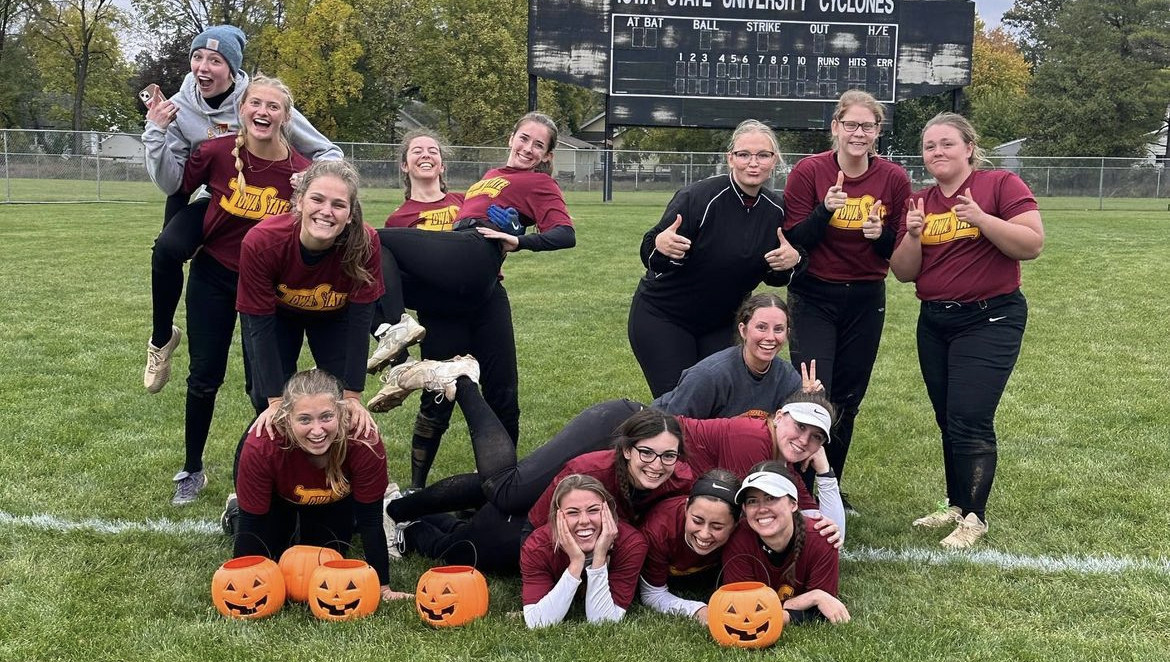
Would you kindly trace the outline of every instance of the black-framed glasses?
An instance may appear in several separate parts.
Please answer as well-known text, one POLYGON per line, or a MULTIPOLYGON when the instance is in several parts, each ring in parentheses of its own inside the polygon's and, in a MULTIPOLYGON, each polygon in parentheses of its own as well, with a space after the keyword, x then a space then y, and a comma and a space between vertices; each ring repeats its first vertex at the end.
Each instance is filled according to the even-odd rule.
POLYGON ((640 460, 645 464, 649 464, 653 463, 655 459, 660 459, 663 466, 670 466, 675 464, 679 460, 679 455, 677 451, 666 451, 662 453, 658 453, 651 449, 643 446, 635 446, 634 448, 637 452, 640 460))
POLYGON ((839 123, 846 132, 854 132, 859 128, 865 133, 869 134, 877 131, 880 126, 880 124, 873 122, 839 121, 839 123))
POLYGON ((776 153, 772 151, 768 151, 752 152, 744 150, 739 150, 731 152, 732 157, 737 161, 743 163, 749 163, 753 158, 760 162, 766 162, 776 158, 776 153))

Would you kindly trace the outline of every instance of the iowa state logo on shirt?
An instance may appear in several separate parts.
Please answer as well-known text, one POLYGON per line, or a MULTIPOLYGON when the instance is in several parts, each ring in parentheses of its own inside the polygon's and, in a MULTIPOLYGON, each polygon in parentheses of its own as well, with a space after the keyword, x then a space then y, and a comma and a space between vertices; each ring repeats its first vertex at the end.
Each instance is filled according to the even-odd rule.
MULTIPOLYGON (((830 226, 842 229, 853 230, 860 230, 872 211, 874 204, 877 200, 872 195, 865 195, 860 198, 848 198, 845 206, 835 211, 830 220, 830 226)), ((884 213, 885 205, 879 211, 879 216, 884 213)))
POLYGON ((926 215, 920 241, 922 245, 937 245, 964 239, 975 239, 982 236, 978 228, 958 219, 953 210, 943 213, 926 215))
POLYGON ((487 195, 493 199, 497 197, 503 189, 511 184, 506 178, 500 177, 494 177, 487 179, 481 180, 468 189, 465 195, 465 199, 469 199, 479 195, 487 195))
POLYGON ((279 302, 289 307, 309 311, 330 311, 339 309, 346 305, 349 293, 335 292, 331 284, 325 283, 310 289, 293 289, 284 284, 277 285, 277 298, 279 302))
POLYGON ((434 231, 450 231, 458 214, 460 208, 455 205, 451 205, 438 209, 427 210, 419 213, 419 221, 414 227, 418 229, 434 231))
POLYGON ((297 485, 293 491, 293 498, 291 501, 300 505, 321 505, 331 503, 339 500, 348 495, 350 491, 348 487, 344 489, 342 494, 338 495, 331 489, 327 489, 306 488, 302 485, 297 485))
POLYGON ((228 183, 232 192, 230 196, 222 196, 219 201, 220 207, 230 214, 242 218, 253 220, 261 220, 269 216, 281 214, 289 210, 290 202, 279 197, 279 193, 275 187, 258 187, 247 185, 243 191, 239 191, 239 184, 237 178, 232 178, 228 183))

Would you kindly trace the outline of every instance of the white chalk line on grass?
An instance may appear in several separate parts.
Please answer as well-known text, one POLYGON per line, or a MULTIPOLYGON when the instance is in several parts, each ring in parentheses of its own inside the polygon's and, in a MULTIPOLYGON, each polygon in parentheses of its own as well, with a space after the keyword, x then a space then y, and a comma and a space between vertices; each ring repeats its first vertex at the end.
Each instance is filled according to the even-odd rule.
MULTIPOLYGON (((843 558, 849 561, 866 562, 889 562, 940 566, 969 564, 1011 570, 1025 570, 1051 574, 1069 572, 1090 575, 1106 575, 1130 572, 1151 572, 1170 575, 1170 559, 1148 559, 1112 556, 1029 556, 994 550, 980 549, 960 552, 920 549, 891 549, 860 546, 843 551, 843 558)), ((194 520, 149 519, 142 522, 119 520, 88 519, 73 521, 50 515, 14 515, 0 510, 0 525, 22 526, 58 532, 86 531, 103 534, 144 533, 171 534, 223 534, 218 523, 194 520)))

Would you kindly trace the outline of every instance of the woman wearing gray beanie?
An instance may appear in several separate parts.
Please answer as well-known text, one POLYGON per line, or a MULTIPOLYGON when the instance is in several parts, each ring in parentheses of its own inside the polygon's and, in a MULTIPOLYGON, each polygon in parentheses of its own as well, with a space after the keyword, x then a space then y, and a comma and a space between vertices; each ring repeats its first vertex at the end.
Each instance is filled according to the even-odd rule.
MULTIPOLYGON (((151 394, 160 391, 169 380, 171 357, 179 342, 182 332, 173 323, 183 287, 183 264, 191 258, 203 241, 203 221, 210 197, 201 189, 190 204, 188 195, 179 192, 186 161, 195 148, 205 140, 237 132, 239 128, 238 105, 251 79, 241 68, 246 37, 238 27, 216 24, 193 38, 190 50, 190 72, 183 81, 178 92, 168 99, 150 104, 143 138, 148 175, 168 197, 163 228, 154 245, 152 259, 152 329, 143 384, 151 394)), ((288 142, 296 151, 312 159, 339 160, 343 155, 340 149, 314 128, 301 113, 293 108, 288 142)))

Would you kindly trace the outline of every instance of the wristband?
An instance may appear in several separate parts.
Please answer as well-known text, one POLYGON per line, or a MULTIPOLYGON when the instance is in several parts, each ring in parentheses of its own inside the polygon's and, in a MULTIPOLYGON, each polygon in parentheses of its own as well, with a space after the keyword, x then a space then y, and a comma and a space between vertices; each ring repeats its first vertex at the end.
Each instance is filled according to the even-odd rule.
POLYGON ((836 474, 831 467, 827 472, 823 473, 817 473, 815 477, 822 478, 836 478, 836 474))

